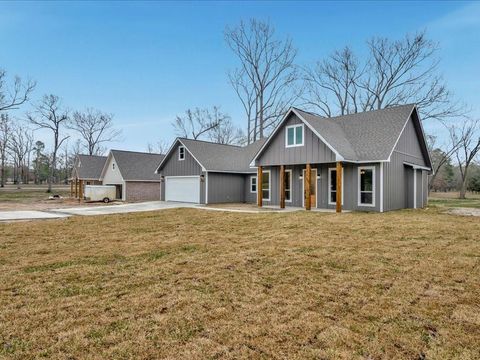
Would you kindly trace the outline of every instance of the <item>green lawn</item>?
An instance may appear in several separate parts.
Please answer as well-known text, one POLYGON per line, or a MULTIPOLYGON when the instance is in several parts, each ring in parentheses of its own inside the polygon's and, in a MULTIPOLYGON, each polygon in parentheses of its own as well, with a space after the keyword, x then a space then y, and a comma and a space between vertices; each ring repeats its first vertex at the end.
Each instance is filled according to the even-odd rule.
POLYGON ((467 199, 458 199, 458 192, 442 193, 437 193, 431 192, 429 199, 429 206, 450 207, 480 208, 480 194, 469 193, 466 195, 467 199))

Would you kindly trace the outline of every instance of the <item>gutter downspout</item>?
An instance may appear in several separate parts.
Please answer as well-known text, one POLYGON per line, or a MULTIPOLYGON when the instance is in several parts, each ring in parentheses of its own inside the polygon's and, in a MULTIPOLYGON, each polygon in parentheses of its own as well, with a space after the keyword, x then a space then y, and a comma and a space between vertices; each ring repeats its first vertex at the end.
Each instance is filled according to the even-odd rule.
POLYGON ((206 171, 205 174, 205 182, 206 186, 205 195, 205 204, 208 205, 208 171, 206 171))

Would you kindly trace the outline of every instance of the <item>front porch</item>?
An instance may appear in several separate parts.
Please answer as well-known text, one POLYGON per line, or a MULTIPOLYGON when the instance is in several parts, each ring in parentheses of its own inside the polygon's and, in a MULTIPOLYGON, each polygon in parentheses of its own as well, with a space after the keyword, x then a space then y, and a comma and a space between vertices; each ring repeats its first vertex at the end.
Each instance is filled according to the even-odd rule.
MULTIPOLYGON (((210 210, 214 210, 232 212, 259 213, 287 213, 291 212, 302 211, 306 208, 302 207, 292 206, 286 206, 285 208, 281 208, 277 205, 265 205, 259 208, 256 203, 221 203, 217 204, 210 204, 198 207, 201 208, 205 208, 210 210)), ((335 209, 315 208, 311 208, 311 211, 322 213, 334 213, 337 211, 335 209)), ((341 210, 344 212, 350 212, 350 210, 341 210)))
POLYGON ((280 209, 291 208, 332 212, 342 212, 343 208, 343 201, 344 183, 343 179, 344 167, 341 161, 335 163, 331 163, 296 165, 290 165, 270 166, 266 167, 260 166, 257 169, 257 182, 258 186, 257 197, 257 205, 259 208, 272 207, 280 209))

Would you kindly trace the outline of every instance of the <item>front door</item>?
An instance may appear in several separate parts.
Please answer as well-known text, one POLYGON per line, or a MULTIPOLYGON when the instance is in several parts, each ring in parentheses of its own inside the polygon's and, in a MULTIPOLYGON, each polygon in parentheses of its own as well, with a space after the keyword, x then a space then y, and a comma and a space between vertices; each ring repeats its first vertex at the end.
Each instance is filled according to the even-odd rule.
MULTIPOLYGON (((317 187, 317 169, 311 169, 310 184, 310 199, 311 207, 317 207, 317 201, 316 203, 317 195, 316 197, 317 187)), ((305 182, 305 175, 306 171, 304 168, 303 173, 304 195, 303 202, 303 206, 305 206, 306 195, 305 182)))

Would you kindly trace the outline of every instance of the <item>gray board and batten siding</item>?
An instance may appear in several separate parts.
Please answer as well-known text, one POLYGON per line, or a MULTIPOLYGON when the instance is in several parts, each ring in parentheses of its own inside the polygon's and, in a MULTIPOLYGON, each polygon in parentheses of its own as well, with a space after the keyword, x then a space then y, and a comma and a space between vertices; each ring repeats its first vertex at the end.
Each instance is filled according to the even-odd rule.
POLYGON ((259 166, 288 165, 293 165, 311 163, 329 163, 337 161, 335 153, 312 132, 295 113, 291 113, 285 123, 282 129, 274 134, 272 139, 270 139, 268 144, 255 164, 259 166), (287 148, 285 146, 286 127, 292 125, 300 125, 301 123, 304 127, 304 146, 291 147, 287 148))
MULTIPOLYGON (((388 125, 389 121, 395 130, 394 134, 385 135, 388 129, 387 125, 377 133, 375 128, 369 129, 368 138, 385 138, 378 159, 370 161, 343 161, 343 208, 349 210, 384 211, 413 207, 423 207, 427 205, 428 185, 428 172, 431 165, 422 127, 415 106, 403 106, 398 109, 387 110, 389 114, 395 114, 395 121, 380 119, 380 113, 374 114, 377 122, 388 125), (374 167, 375 173, 374 206, 360 205, 358 200, 359 167, 374 167), (412 199, 416 195, 416 202, 412 199)), ((292 170, 292 202, 286 202, 286 206, 303 206, 303 187, 302 172, 308 162, 317 170, 317 208, 335 208, 328 201, 329 194, 328 181, 328 168, 334 168, 337 153, 304 124, 304 145, 296 147, 285 147, 286 126, 303 124, 297 113, 304 115, 306 113, 291 111, 281 126, 276 131, 263 150, 256 156, 255 165, 263 167, 264 171, 271 171, 271 188, 270 199, 262 201, 267 205, 279 205, 279 166, 283 165, 292 170)), ((309 113, 309 124, 316 126, 315 121, 323 121, 309 113)), ((357 152, 362 152, 361 140, 355 139, 355 148, 357 152)), ((376 154, 375 148, 368 144, 368 153, 376 154)), ((346 133, 336 132, 339 137, 335 140, 339 143, 344 140, 340 137, 346 133)), ((344 118, 341 126, 349 126, 344 118)), ((350 153, 351 148, 344 146, 350 153)), ((331 129, 336 130, 334 125, 331 129)))
MULTIPOLYGON (((208 193, 208 203, 250 202, 254 202, 257 197, 252 198, 245 191, 249 185, 250 177, 249 173, 236 173, 231 170, 225 172, 217 171, 205 171, 202 165, 194 157, 186 144, 191 144, 193 140, 186 140, 184 145, 178 138, 168 153, 166 158, 159 168, 159 172, 163 177, 188 176, 203 176, 200 181, 200 203, 203 204, 207 203, 206 197, 208 193), (185 147, 185 159, 179 160, 178 155, 180 145, 185 147), (208 183, 208 191, 206 189, 208 183)), ((220 153, 222 148, 225 148, 225 145, 213 144, 203 142, 200 145, 211 147, 217 145, 220 153)), ((162 188, 161 192, 162 196, 162 200, 165 200, 165 187, 166 181, 161 181, 162 188)), ((255 173, 256 169, 250 169, 251 173, 255 173)), ((241 171, 246 171, 242 167, 241 171)))

